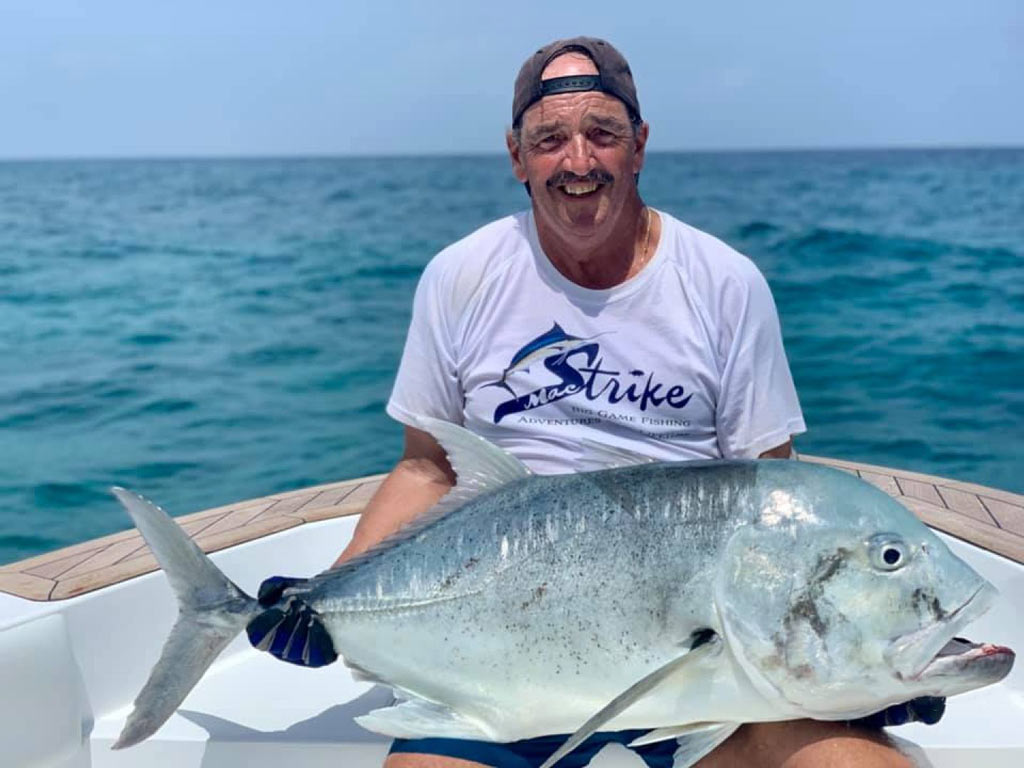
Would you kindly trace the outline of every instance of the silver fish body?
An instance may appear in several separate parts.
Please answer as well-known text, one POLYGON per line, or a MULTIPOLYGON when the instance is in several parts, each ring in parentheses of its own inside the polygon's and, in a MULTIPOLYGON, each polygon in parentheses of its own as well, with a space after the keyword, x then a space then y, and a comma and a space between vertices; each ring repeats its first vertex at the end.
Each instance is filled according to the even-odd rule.
MULTIPOLYGON (((751 464, 649 465, 586 474, 529 478, 471 502, 379 556, 312 580, 307 598, 326 618, 336 643, 349 663, 390 684, 446 706, 471 721, 479 729, 463 735, 505 741, 546 733, 569 732, 638 678, 678 656, 695 629, 719 627, 713 595, 716 560, 730 533, 755 506, 757 467, 751 464), (679 494, 680 472, 687 481, 687 494, 679 494)), ((613 728, 651 727, 710 717, 709 703, 688 696, 670 704, 654 697, 631 708, 613 728)), ((715 680, 721 669, 703 669, 709 692, 736 716, 768 715, 762 707, 734 708, 760 697, 739 697, 735 679, 715 680)), ((386 711, 363 721, 393 735, 425 735, 403 729, 401 719, 386 711)), ((437 734, 452 735, 442 721, 437 734)))
MULTIPOLYGON (((813 593, 815 583, 835 581, 839 571, 852 569, 873 535, 893 535, 911 543, 919 557, 942 557, 943 579, 915 582, 906 605, 909 632, 931 624, 920 605, 976 603, 971 616, 989 601, 992 590, 921 523, 885 494, 847 474, 812 464, 779 461, 652 464, 589 473, 523 479, 476 499, 375 556, 310 581, 306 598, 324 617, 347 663, 411 696, 413 704, 369 714, 361 723, 394 736, 453 735, 508 741, 543 734, 569 732, 636 680, 677 658, 694 632, 706 628, 742 643, 728 613, 755 611, 774 594, 768 585, 794 573, 813 593), (745 544, 738 559, 735 542, 740 530, 760 540, 780 540, 766 563, 745 544), (430 722, 417 700, 433 702, 430 722)), ((826 655, 804 660, 805 647, 775 647, 803 633, 820 640, 847 630, 849 607, 791 598, 794 588, 788 582, 775 599, 770 654, 753 658, 727 642, 721 658, 688 671, 675 685, 663 686, 605 725, 610 729, 669 727, 697 721, 766 721, 811 715, 834 718, 859 716, 914 695, 951 692, 950 688, 879 687, 853 663, 845 670, 814 670, 814 665, 827 666, 826 655), (774 667, 813 686, 828 685, 834 697, 846 671, 848 698, 822 710, 808 697, 786 696, 761 668, 774 667)), ((892 571, 868 571, 864 590, 892 581, 892 571)), ((875 652, 858 637, 858 651, 875 652)))
MULTIPOLYGON (((953 554, 936 535, 886 494, 851 475, 814 464, 782 461, 651 463, 563 476, 533 476, 514 459, 458 427, 430 424, 447 450, 461 482, 445 508, 362 557, 285 590, 284 599, 299 598, 321 615, 338 652, 355 672, 393 687, 401 703, 358 718, 370 730, 401 737, 443 736, 504 741, 577 730, 596 713, 601 729, 652 728, 662 737, 720 723, 701 749, 690 751, 684 762, 695 762, 740 723, 797 718, 840 719, 858 717, 919 695, 950 695, 998 681, 1009 672, 1014 656, 1008 649, 952 640, 962 627, 986 609, 996 590, 953 554), (697 637, 717 640, 692 653, 697 637)), ((160 696, 159 687, 186 658, 184 693, 205 670, 182 638, 191 629, 204 647, 203 666, 261 609, 229 583, 189 586, 198 551, 162 512, 138 497, 117 491, 169 574, 182 603, 182 616, 137 704, 118 746, 136 743, 157 728, 182 700, 160 696), (216 643, 204 639, 191 617, 216 627, 216 643)))

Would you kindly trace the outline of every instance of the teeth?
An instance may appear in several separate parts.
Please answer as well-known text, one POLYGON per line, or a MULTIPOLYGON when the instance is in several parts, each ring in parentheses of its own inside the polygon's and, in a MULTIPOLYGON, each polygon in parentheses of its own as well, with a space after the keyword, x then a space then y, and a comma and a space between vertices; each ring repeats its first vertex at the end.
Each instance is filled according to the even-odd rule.
POLYGON ((594 191, 598 188, 598 184, 595 182, 587 182, 585 183, 576 183, 564 185, 563 189, 570 195, 582 195, 590 193, 594 191))

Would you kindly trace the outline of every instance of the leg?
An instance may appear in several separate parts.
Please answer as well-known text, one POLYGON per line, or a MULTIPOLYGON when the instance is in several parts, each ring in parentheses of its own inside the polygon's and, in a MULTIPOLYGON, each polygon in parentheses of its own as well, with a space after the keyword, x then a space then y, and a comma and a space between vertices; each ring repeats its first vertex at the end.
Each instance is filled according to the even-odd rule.
POLYGON ((387 755, 383 768, 490 768, 483 764, 468 760, 433 754, 411 753, 395 753, 387 755))
MULTIPOLYGON (((447 738, 395 739, 383 768, 535 768, 545 762, 562 745, 569 734, 523 739, 515 742, 499 743, 447 738)), ((644 731, 625 731, 620 732, 595 734, 558 762, 560 768, 585 768, 594 756, 609 742, 628 743, 644 731)))
POLYGON ((844 723, 801 720, 772 723, 756 723, 744 725, 716 750, 697 763, 697 768, 730 768, 734 766, 745 766, 771 768, 914 768, 914 763, 892 745, 883 731, 849 726, 844 723))

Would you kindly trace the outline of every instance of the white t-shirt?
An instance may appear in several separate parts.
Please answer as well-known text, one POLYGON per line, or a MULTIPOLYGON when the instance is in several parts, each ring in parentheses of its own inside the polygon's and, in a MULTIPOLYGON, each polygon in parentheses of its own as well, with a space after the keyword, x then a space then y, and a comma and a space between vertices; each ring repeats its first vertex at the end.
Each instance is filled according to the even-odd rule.
POLYGON ((752 262, 715 238, 660 212, 663 233, 653 257, 638 275, 607 290, 586 289, 568 280, 555 269, 540 247, 532 214, 528 211, 493 222, 440 252, 426 267, 417 289, 408 337, 387 412, 398 421, 415 426, 415 415, 426 415, 461 424, 512 453, 539 474, 578 470, 586 448, 581 439, 618 446, 663 460, 753 457, 806 430, 783 347, 777 314, 767 283, 752 262))

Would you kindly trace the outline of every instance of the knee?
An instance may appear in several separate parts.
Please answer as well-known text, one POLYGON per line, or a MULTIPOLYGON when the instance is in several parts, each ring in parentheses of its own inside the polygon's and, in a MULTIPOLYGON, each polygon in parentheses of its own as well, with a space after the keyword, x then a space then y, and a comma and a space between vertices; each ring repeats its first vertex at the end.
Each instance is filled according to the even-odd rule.
POLYGON ((756 723, 744 725, 720 747, 699 763, 700 768, 715 768, 740 765, 768 768, 914 768, 913 762, 893 745, 884 732, 855 728, 842 723, 800 720, 774 723, 756 723))
POLYGON ((400 753, 389 754, 385 760, 383 768, 490 768, 480 763, 472 761, 440 755, 416 753, 400 753))

